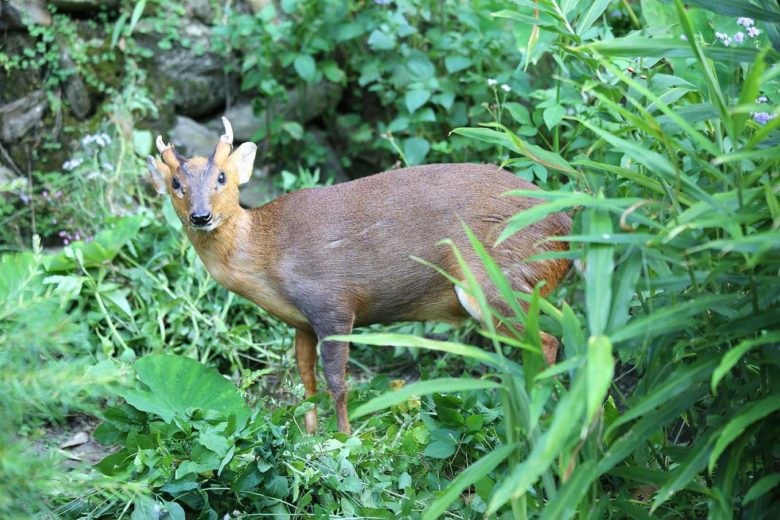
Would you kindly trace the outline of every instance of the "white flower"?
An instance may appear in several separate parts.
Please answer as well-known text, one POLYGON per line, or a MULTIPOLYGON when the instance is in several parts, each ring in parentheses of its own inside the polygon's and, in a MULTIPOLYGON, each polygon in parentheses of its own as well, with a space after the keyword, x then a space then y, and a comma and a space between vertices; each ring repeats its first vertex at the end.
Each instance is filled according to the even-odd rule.
POLYGON ((683 35, 680 35, 680 39, 686 41, 688 40, 687 36, 685 34, 681 34, 683 35))
POLYGON ((750 18, 744 17, 738 17, 736 23, 745 27, 746 28, 748 28, 754 25, 754 20, 750 18))
POLYGON ((738 32, 733 35, 733 41, 739 44, 743 43, 745 36, 743 32, 738 32))
POLYGON ((494 86, 497 84, 497 80, 492 78, 489 78, 487 81, 488 86, 494 86))
POLYGON ((729 46, 731 44, 732 40, 731 38, 725 38, 727 39, 723 40, 723 45, 725 46, 729 46))
POLYGON ((500 88, 505 92, 509 92, 511 91, 511 87, 507 84, 502 84, 500 88))
POLYGON ((747 29, 747 33, 750 38, 754 38, 758 36, 761 32, 758 28, 754 27, 750 27, 747 29))
POLYGON ((74 158, 65 162, 62 166, 62 168, 68 171, 71 171, 76 168, 80 165, 82 164, 83 160, 79 158, 74 158))
POLYGON ((757 103, 760 104, 765 103, 769 100, 768 99, 765 95, 760 95, 756 100, 757 103))

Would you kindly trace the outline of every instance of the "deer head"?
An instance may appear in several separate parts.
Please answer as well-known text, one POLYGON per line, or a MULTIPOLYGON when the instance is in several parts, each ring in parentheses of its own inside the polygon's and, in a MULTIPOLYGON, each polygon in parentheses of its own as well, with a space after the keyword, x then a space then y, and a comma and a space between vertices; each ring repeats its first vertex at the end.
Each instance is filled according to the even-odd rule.
POLYGON ((151 155, 147 157, 147 164, 153 184, 159 194, 170 193, 174 209, 184 225, 193 230, 204 232, 212 231, 240 211, 238 199, 239 185, 247 182, 251 176, 257 147, 254 143, 246 142, 233 151, 233 132, 229 121, 223 117, 225 132, 220 138, 212 154, 208 157, 195 156, 189 159, 180 155, 172 144, 165 144, 161 136, 157 136, 156 145, 160 154, 159 160, 151 155))

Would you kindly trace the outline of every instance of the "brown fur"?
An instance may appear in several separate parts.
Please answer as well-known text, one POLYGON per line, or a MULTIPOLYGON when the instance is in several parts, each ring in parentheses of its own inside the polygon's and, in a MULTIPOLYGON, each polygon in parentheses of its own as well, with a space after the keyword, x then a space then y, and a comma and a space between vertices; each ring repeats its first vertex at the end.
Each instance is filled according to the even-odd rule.
MULTIPOLYGON (((179 164, 155 164, 171 186, 172 171, 183 181, 185 194, 172 193, 173 206, 187 228, 187 234, 211 275, 223 286, 243 296, 297 329, 296 356, 308 398, 315 390, 316 339, 350 332, 354 326, 403 321, 443 320, 458 322, 469 316, 448 279, 410 257, 415 256, 439 266, 459 279, 463 278, 450 246, 438 242, 448 238, 459 248, 493 305, 508 314, 508 308, 489 279, 461 227, 461 221, 470 227, 504 271, 516 290, 529 292, 541 281, 547 281, 541 293, 547 294, 566 273, 569 261, 560 260, 526 263, 524 259, 542 252, 568 249, 564 242, 546 241, 548 237, 568 234, 571 223, 567 214, 554 214, 509 238, 496 248, 492 246, 507 218, 540 202, 536 199, 501 195, 510 190, 538 188, 495 166, 475 164, 439 164, 400 169, 329 187, 308 189, 285 195, 259 208, 247 211, 239 207, 237 174, 225 153, 216 153, 219 162, 198 157, 185 161, 191 176, 184 175, 179 164), (220 224, 211 231, 201 231, 189 226, 189 212, 200 206, 209 208, 220 224), (226 186, 215 185, 220 168, 229 176, 226 186)), ((348 432, 345 374, 349 345, 327 341, 320 344, 325 375, 336 402, 339 430, 348 432)), ((551 363, 555 357, 556 339, 545 337, 545 355, 551 363)), ((316 412, 306 415, 306 430, 316 429, 316 412)))

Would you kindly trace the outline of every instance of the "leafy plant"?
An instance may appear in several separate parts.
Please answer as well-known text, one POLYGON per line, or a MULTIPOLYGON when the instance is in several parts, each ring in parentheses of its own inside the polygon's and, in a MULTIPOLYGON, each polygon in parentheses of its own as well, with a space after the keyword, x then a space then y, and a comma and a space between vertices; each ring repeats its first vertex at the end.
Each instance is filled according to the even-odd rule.
MULTIPOLYGON (((502 339, 490 328, 482 333, 494 342, 495 356, 463 345, 377 335, 354 335, 352 341, 378 345, 388 342, 451 352, 480 359, 496 371, 508 424, 504 448, 485 457, 457 478, 424 515, 427 519, 439 515, 488 469, 506 463, 506 477, 491 491, 487 515, 509 508, 516 519, 538 510, 542 518, 586 517, 609 508, 632 516, 644 512, 727 518, 736 510, 759 515, 770 510, 776 455, 766 440, 779 433, 772 418, 780 406, 775 380, 777 375, 778 257, 776 153, 770 136, 778 124, 755 117, 759 95, 776 91, 775 75, 766 66, 774 51, 752 47, 728 48, 702 41, 709 28, 727 23, 712 13, 647 2, 643 4, 676 19, 685 37, 673 46, 696 61, 656 60, 637 77, 620 67, 620 58, 655 58, 657 37, 633 36, 589 44, 583 42, 593 9, 540 1, 536 13, 526 11, 498 13, 523 22, 538 20, 538 28, 558 33, 549 48, 565 75, 558 81, 577 86, 595 102, 575 116, 549 124, 559 129, 553 151, 532 144, 503 124, 455 130, 460 134, 504 147, 545 168, 566 174, 573 180, 560 191, 511 193, 541 198, 546 202, 511 219, 498 242, 551 213, 562 210, 577 211, 569 256, 583 260, 582 286, 560 310, 536 296, 515 294, 475 238, 471 242, 507 301, 527 300, 530 310, 515 309, 526 330, 502 339), (543 371, 539 351, 540 309, 552 320, 545 329, 562 330, 566 360, 543 371), (625 395, 613 377, 614 356, 639 377, 630 395, 625 395), (502 356, 507 346, 521 349, 523 364, 519 367, 502 356), (594 136, 575 154, 580 127, 594 136), (649 497, 636 502, 638 489, 649 490, 649 497), (726 374, 737 386, 722 386, 726 374), (568 148, 573 159, 556 154, 568 148), (553 25, 539 12, 562 23, 553 25), (685 90, 678 97, 670 86, 685 90)), ((485 315, 495 315, 474 282, 469 284, 485 315)), ((419 392, 435 391, 436 386, 420 384, 419 392)), ((369 410, 393 399, 384 395, 369 410)), ((522 114, 513 125, 526 123, 522 114)))

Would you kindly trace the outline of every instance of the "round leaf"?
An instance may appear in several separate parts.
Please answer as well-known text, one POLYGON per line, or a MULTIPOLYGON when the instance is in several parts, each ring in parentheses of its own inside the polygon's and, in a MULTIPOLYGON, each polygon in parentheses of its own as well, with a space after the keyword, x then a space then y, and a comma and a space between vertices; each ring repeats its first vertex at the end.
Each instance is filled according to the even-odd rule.
POLYGON ((166 355, 149 355, 138 360, 135 365, 138 378, 146 387, 142 389, 125 389, 119 393, 129 404, 139 410, 159 415, 167 422, 171 422, 174 416, 184 414, 188 409, 193 408, 218 411, 226 416, 235 415, 238 424, 242 424, 249 415, 250 411, 236 387, 213 368, 209 368, 190 358, 166 355))

